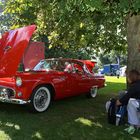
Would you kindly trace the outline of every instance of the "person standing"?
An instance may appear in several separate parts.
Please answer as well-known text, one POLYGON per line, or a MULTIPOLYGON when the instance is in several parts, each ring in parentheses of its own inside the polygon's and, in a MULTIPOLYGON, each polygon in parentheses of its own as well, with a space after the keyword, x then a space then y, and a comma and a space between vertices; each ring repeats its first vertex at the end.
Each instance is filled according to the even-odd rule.
POLYGON ((119 80, 120 73, 119 69, 116 70, 116 75, 119 80))

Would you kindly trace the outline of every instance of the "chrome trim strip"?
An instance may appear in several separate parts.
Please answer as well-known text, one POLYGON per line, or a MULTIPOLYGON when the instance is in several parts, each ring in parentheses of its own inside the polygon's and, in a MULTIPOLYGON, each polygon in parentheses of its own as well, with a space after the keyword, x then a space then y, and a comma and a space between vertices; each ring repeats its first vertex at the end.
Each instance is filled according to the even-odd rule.
POLYGON ((7 99, 3 97, 0 97, 0 102, 8 103, 17 104, 26 104, 30 103, 30 100, 26 101, 19 99, 7 99))

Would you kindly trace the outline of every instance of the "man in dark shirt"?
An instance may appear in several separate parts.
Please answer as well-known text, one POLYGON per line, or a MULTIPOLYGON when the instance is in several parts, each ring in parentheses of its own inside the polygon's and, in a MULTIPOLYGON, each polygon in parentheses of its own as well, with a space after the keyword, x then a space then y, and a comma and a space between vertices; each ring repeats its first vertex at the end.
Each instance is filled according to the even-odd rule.
POLYGON ((133 134, 135 131, 136 126, 137 128, 140 127, 140 111, 139 113, 138 109, 140 105, 139 106, 140 94, 140 74, 139 72, 135 70, 131 70, 128 74, 128 80, 129 86, 128 91, 123 97, 118 100, 117 100, 116 104, 117 106, 122 105, 127 105, 128 117, 128 122, 130 125, 130 127, 126 129, 125 129, 129 134, 133 134))
POLYGON ((128 79, 129 87, 127 92, 128 93, 124 95, 121 99, 117 100, 117 103, 115 104, 120 105, 127 105, 130 98, 140 99, 140 76, 139 72, 135 70, 131 70, 128 74, 128 79))

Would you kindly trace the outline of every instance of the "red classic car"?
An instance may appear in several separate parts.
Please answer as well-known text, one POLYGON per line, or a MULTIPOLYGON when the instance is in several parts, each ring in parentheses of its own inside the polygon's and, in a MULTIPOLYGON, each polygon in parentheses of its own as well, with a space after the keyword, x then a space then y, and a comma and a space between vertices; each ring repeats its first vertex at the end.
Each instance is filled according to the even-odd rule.
POLYGON ((30 108, 34 111, 38 112, 42 112, 46 110, 49 106, 52 100, 61 99, 65 97, 73 96, 83 94, 87 94, 92 97, 96 96, 97 92, 96 92, 98 88, 104 87, 105 83, 105 80, 103 76, 95 76, 91 70, 95 63, 88 60, 84 60, 66 59, 60 58, 44 59, 39 62, 32 69, 26 68, 25 70, 21 71, 18 70, 19 64, 23 61, 22 57, 28 46, 30 42, 31 37, 36 28, 35 25, 25 27, 21 28, 7 32, 3 35, 0 41, 0 101, 9 103, 22 104, 28 104, 30 108))

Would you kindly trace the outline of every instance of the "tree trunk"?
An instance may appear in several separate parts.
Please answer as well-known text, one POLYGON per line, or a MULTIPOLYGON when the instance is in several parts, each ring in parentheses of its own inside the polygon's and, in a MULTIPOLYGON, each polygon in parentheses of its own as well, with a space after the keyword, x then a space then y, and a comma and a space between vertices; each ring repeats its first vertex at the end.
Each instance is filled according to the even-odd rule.
POLYGON ((128 18, 127 27, 127 33, 128 49, 128 63, 127 70, 128 72, 133 69, 135 69, 139 71, 140 73, 140 47, 139 49, 140 45, 140 15, 134 15, 128 18))

